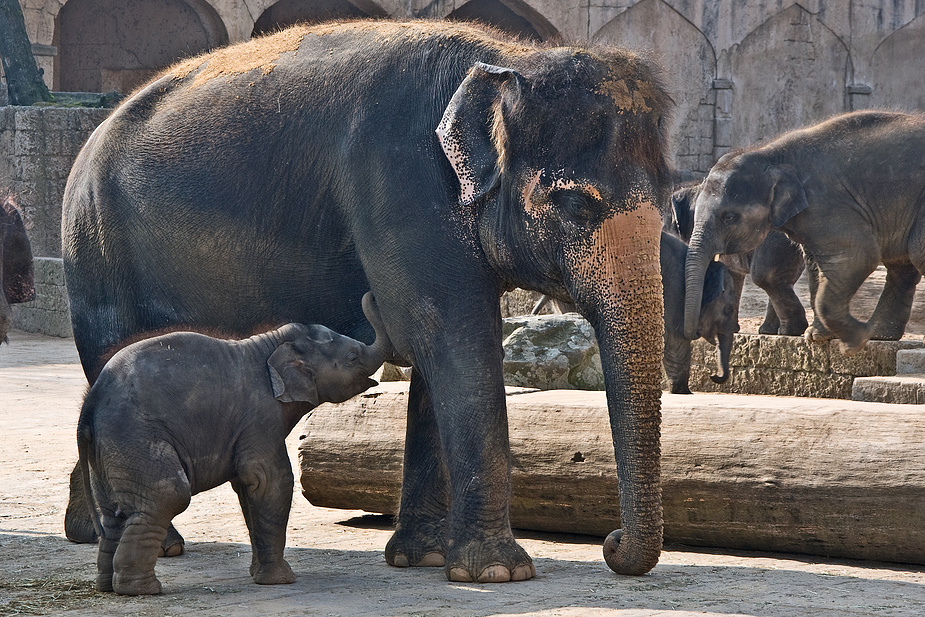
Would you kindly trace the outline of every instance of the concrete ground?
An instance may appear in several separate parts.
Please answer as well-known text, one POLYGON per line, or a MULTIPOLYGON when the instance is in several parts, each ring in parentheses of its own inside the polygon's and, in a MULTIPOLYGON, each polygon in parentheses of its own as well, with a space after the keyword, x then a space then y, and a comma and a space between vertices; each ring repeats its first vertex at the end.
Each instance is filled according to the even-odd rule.
MULTIPOLYGON (((643 577, 615 576, 603 563, 600 538, 519 532, 520 540, 536 561, 537 577, 529 582, 489 585, 447 583, 441 569, 399 569, 386 566, 382 552, 389 535, 388 521, 356 511, 314 508, 298 493, 294 495, 286 555, 298 578, 293 585, 257 586, 247 574, 251 551, 235 495, 227 485, 194 497, 191 507, 175 521, 188 542, 186 556, 158 561, 157 571, 166 592, 158 597, 131 598, 94 592, 95 546, 70 544, 63 536, 63 516, 67 500, 67 477, 76 459, 74 431, 85 384, 71 339, 53 338, 13 331, 0 353, 0 615, 154 616, 184 614, 223 616, 288 615, 465 616, 537 615, 544 616, 686 617, 691 615, 777 617, 812 616, 920 616, 925 614, 925 568, 787 555, 667 547, 657 568, 643 577)), ((298 436, 295 431, 287 440, 294 464, 298 436)))

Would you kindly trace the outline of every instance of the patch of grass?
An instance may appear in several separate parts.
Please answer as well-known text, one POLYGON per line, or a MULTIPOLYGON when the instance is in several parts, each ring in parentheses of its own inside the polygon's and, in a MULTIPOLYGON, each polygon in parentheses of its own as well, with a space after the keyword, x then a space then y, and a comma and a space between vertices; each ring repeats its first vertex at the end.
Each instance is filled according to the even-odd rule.
POLYGON ((110 595, 96 591, 94 581, 82 580, 49 578, 47 579, 26 579, 0 582, 0 617, 20 615, 43 615, 53 612, 78 608, 86 604, 88 600, 97 599, 110 595))

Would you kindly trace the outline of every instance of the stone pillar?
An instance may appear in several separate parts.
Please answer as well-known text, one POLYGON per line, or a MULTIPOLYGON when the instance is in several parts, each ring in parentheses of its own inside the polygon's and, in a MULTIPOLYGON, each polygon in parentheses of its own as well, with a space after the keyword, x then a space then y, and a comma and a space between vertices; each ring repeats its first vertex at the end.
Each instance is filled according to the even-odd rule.
POLYGON ((846 86, 847 111, 853 111, 870 108, 870 96, 872 92, 872 87, 865 84, 850 84, 846 86))
POLYGON ((733 83, 731 79, 713 79, 713 89, 715 93, 714 121, 713 150, 713 158, 715 162, 732 148, 732 119, 733 83))

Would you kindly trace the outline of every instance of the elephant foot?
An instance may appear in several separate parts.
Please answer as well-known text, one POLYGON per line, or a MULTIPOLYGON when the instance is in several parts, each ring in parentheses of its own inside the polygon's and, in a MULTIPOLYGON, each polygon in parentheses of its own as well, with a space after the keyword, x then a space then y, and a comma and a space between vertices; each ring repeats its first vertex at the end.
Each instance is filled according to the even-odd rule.
POLYGON ((90 509, 84 494, 83 479, 79 464, 73 468, 70 475, 69 488, 69 499, 64 518, 64 528, 66 539, 76 543, 96 543, 99 538, 93 521, 90 514, 90 509))
POLYGON ((64 529, 66 538, 72 542, 77 543, 96 543, 99 538, 86 507, 84 503, 78 506, 69 503, 65 513, 64 529))
POLYGON ((670 390, 671 394, 683 394, 688 395, 692 393, 687 382, 683 383, 672 383, 670 390))
POLYGON ((113 573, 111 572, 106 574, 98 574, 96 581, 96 590, 102 592, 114 592, 113 583, 113 573))
POLYGON ((167 536, 162 544, 161 551, 159 556, 164 557, 175 557, 185 554, 185 540, 179 533, 172 524, 168 528, 167 536))
POLYGON ((422 522, 416 524, 400 523, 385 547, 385 556, 388 564, 395 567, 440 567, 445 565, 446 545, 444 539, 443 519, 437 524, 422 522))
POLYGON ((905 323, 898 327, 894 324, 886 325, 875 324, 872 329, 871 340, 892 341, 897 341, 901 339, 905 332, 905 323))
POLYGON ((812 325, 805 330, 804 337, 806 341, 815 344, 823 344, 834 338, 833 334, 819 322, 814 321, 812 325))
POLYGON ((120 575, 117 571, 112 578, 112 583, 113 591, 120 595, 127 595, 131 596, 144 595, 157 595, 162 593, 162 587, 160 582, 153 573, 146 576, 128 578, 120 575))
POLYGON ((255 583, 263 585, 290 584, 295 582, 295 576, 288 562, 284 559, 279 559, 278 561, 265 564, 259 564, 255 567, 251 566, 251 574, 255 583))
POLYGON ((527 580, 534 577, 536 573, 532 560, 523 548, 510 536, 497 543, 489 543, 484 539, 473 539, 463 543, 456 544, 451 548, 447 558, 446 573, 448 580, 460 582, 477 582, 481 583, 519 581, 527 580))

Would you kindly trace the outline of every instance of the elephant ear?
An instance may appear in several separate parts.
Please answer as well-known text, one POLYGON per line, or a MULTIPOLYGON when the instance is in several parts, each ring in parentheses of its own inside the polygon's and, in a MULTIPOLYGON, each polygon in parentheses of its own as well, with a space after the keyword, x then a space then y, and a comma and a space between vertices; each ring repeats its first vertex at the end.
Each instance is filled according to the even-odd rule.
POLYGON ((794 168, 789 165, 779 165, 770 167, 768 171, 772 182, 770 197, 770 221, 774 227, 779 227, 808 207, 807 199, 801 182, 794 168))
POLYGON ((481 63, 476 63, 453 95, 436 130, 442 148, 456 174, 460 184, 460 204, 470 205, 494 188, 500 179, 499 155, 492 136, 496 101, 500 98, 501 89, 508 80, 514 79, 520 87, 524 79, 515 70, 481 63))
POLYGON ((281 402, 285 403, 296 402, 306 402, 316 406, 320 404, 319 397, 316 386, 314 371, 304 363, 301 353, 291 341, 279 346, 268 359, 267 364, 274 397, 281 402))
POLYGON ((705 276, 701 304, 702 308, 719 297, 724 290, 724 282, 726 267, 722 262, 717 261, 713 261, 708 265, 705 276))
POLYGON ((685 187, 674 192, 671 197, 672 211, 673 209, 676 228, 679 235, 685 242, 689 242, 691 238, 694 224, 694 203, 696 198, 699 193, 699 185, 691 187, 685 187))

